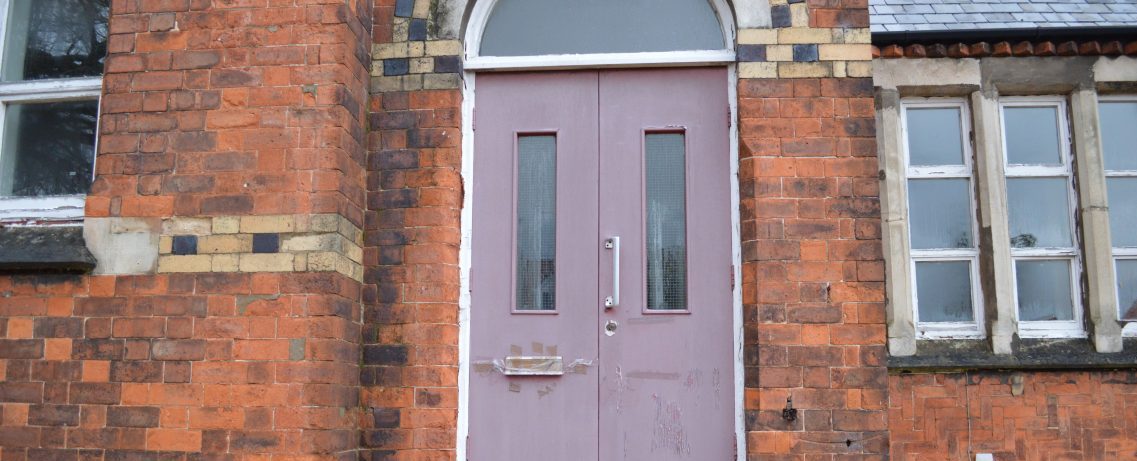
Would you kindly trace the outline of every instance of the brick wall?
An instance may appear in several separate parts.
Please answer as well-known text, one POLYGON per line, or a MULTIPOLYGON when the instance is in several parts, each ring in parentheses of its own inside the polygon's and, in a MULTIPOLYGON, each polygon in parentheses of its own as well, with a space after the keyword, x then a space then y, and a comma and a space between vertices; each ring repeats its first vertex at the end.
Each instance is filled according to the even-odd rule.
POLYGON ((900 461, 919 460, 973 460, 976 453, 992 453, 998 461, 1021 460, 1110 460, 1137 459, 1137 375, 1133 372, 1092 371, 1087 372, 987 372, 897 375, 889 377, 890 399, 889 410, 892 459, 900 461))

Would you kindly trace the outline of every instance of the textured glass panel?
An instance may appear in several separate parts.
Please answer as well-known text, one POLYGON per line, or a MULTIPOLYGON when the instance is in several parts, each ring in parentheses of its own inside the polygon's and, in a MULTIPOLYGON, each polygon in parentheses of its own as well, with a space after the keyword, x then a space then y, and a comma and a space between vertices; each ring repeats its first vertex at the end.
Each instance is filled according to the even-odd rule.
POLYGON ((1005 107, 1004 112, 1004 122, 1007 150, 1008 164, 1053 165, 1058 165, 1062 164, 1059 152, 1059 138, 1057 124, 1058 113, 1056 107, 1005 107))
POLYGON ((1019 315, 1021 321, 1073 320, 1073 313, 1071 289, 1070 262, 1066 260, 1018 260, 1016 264, 1019 315))
POLYGON ((1120 313, 1123 320, 1137 321, 1137 260, 1128 259, 1124 260, 1117 260, 1116 266, 1119 300, 1120 313))
POLYGON ((517 260, 516 309, 521 310, 555 310, 555 251, 556 229, 556 137, 549 135, 533 136, 519 136, 518 142, 517 229, 517 260))
POLYGON ((972 299, 970 261, 952 261, 950 262, 916 262, 916 277, 917 297, 920 322, 969 322, 975 320, 972 299))
POLYGON ((14 81, 93 76, 102 75, 107 48, 109 0, 11 0, 4 51, 3 81, 14 81))
POLYGON ((484 56, 509 56, 690 50, 720 50, 725 48, 720 25, 716 14, 707 0, 499 0, 487 23, 482 39, 480 54, 484 56))
POLYGON ((906 111, 909 154, 911 166, 943 165, 960 165, 964 164, 961 136, 961 112, 959 108, 911 108, 906 111))
POLYGON ((684 134, 663 134, 647 134, 646 139, 646 195, 647 217, 646 231, 647 271, 647 305, 649 309, 687 309, 687 280, 685 190, 685 147, 684 134))
POLYGON ((966 179, 915 179, 909 181, 909 196, 911 220, 911 244, 913 249, 974 248, 974 240, 972 234, 972 207, 969 193, 970 181, 966 179))
POLYGON ((1104 102, 1099 105, 1101 133, 1105 162, 1106 170, 1137 170, 1137 102, 1104 102))
POLYGON ((1034 248, 1038 247, 1067 248, 1072 246, 1070 231, 1070 215, 1067 180, 1063 178, 1007 178, 1007 185, 1011 238, 1012 246, 1016 248, 1034 248))
MULTIPOLYGON (((1127 178, 1116 177, 1107 179, 1107 183, 1109 202, 1109 212, 1111 224, 1111 235, 1114 247, 1137 247, 1137 178, 1127 178)), ((1137 131, 1136 125, 1133 131, 1137 131)))
POLYGON ((6 110, 3 149, 0 153, 0 196, 18 196, 25 197, 80 194, 87 193, 92 181, 98 101, 70 101, 44 104, 9 104, 6 110))

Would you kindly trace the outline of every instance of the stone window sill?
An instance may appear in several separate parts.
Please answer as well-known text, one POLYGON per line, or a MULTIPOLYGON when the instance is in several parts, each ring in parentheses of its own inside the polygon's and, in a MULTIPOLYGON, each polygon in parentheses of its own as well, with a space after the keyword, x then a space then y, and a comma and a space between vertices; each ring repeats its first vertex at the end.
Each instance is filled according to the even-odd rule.
POLYGON ((89 272, 95 268, 96 260, 86 246, 82 226, 56 226, 52 227, 0 227, 0 272, 9 273, 32 272, 59 272, 82 273, 89 272))
POLYGON ((916 355, 902 357, 894 356, 888 358, 889 371, 894 373, 960 370, 1012 370, 1017 369, 1034 370, 1109 369, 1137 369, 1137 338, 1125 338, 1123 351, 1116 353, 1099 353, 1095 351, 1091 342, 1085 339, 1023 339, 1016 343, 1012 354, 998 355, 992 353, 988 340, 952 340, 918 341, 916 355))

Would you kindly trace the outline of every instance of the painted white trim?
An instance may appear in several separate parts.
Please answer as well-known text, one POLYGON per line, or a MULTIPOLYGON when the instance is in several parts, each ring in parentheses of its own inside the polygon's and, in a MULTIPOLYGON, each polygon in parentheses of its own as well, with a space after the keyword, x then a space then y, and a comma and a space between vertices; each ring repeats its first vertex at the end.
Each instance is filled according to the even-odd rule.
POLYGON ((468 70, 463 73, 463 97, 461 110, 462 132, 461 173, 463 188, 463 201, 460 217, 459 271, 460 275, 459 308, 458 320, 459 324, 458 345, 459 366, 458 383, 458 408, 456 434, 456 461, 467 461, 467 442, 469 435, 469 409, 471 326, 470 322, 471 292, 470 276, 472 257, 472 241, 474 190, 473 183, 474 161, 474 130, 475 74, 468 70))
POLYGON ((736 452, 736 460, 743 460, 747 458, 745 416, 745 407, 744 326, 742 291, 742 266, 739 161, 739 119, 737 87, 738 83, 737 65, 732 63, 728 67, 728 102, 730 113, 729 139, 730 163, 730 189, 732 276, 735 282, 732 287, 732 299, 734 342, 734 365, 736 452))

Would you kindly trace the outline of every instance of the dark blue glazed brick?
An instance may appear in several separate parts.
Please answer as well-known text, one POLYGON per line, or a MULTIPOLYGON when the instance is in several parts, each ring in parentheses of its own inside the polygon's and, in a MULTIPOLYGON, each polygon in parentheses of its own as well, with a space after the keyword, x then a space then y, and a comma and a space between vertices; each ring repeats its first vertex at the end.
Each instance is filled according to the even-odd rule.
POLYGON ((397 59, 387 59, 383 61, 383 72, 384 76, 395 76, 406 75, 409 71, 409 61, 405 58, 401 58, 397 59))
POLYGON ((788 0, 787 3, 790 4, 803 3, 806 1, 804 0, 788 0))
POLYGON ((422 41, 427 39, 427 21, 424 19, 412 19, 410 22, 408 32, 408 40, 413 41, 422 41))
POLYGON ((793 57, 795 62, 814 62, 818 61, 818 48, 816 44, 800 44, 796 45, 793 45, 793 57))
POLYGON ((172 253, 175 255, 192 255, 197 254, 197 245, 198 241, 197 236, 187 235, 181 236, 174 236, 172 242, 172 253))
POLYGON ((771 8, 771 14, 772 26, 775 28, 782 28, 791 27, 792 23, 791 18, 791 13, 789 5, 776 5, 771 8))
POLYGON ((434 72, 439 73, 456 73, 461 71, 460 61, 458 56, 440 56, 434 58, 434 72))
POLYGON ((766 45, 739 45, 737 51, 737 57, 740 62, 763 62, 767 60, 766 50, 766 45))
POLYGON ((279 234, 253 234, 253 253, 277 253, 279 250, 279 234))
POLYGON ((397 0, 395 8, 395 16, 400 17, 409 17, 413 15, 414 5, 415 0, 397 0))

